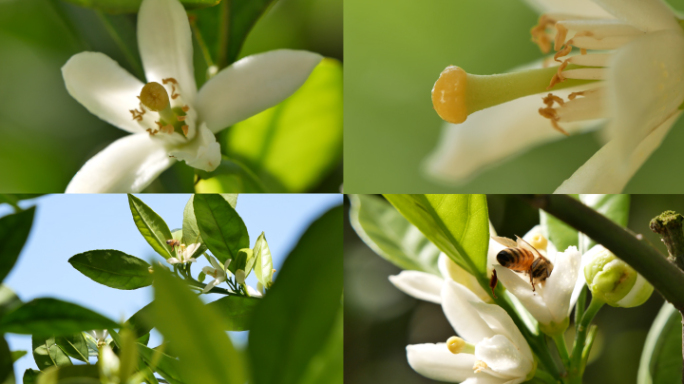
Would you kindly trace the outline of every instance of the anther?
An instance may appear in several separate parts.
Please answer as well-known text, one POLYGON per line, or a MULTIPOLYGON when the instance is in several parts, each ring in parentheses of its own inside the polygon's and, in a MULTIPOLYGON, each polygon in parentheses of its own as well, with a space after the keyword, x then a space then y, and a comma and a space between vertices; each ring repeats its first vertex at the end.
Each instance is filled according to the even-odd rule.
POLYGON ((540 17, 537 25, 531 29, 532 41, 538 45, 543 53, 548 53, 551 48, 551 42, 546 29, 552 27, 556 24, 556 20, 555 20, 544 14, 540 16, 540 17))
POLYGON ((189 131, 189 126, 187 125, 183 125, 181 128, 185 136, 187 136, 189 131))
POLYGON ((180 121, 185 121, 186 117, 187 116, 177 116, 177 120, 180 121))
POLYGON ((181 108, 183 112, 188 112, 189 110, 189 106, 186 105, 181 108))
POLYGON ((476 373, 478 373, 489 368, 487 364, 483 361, 481 360, 477 360, 474 365, 473 367, 473 371, 476 373))

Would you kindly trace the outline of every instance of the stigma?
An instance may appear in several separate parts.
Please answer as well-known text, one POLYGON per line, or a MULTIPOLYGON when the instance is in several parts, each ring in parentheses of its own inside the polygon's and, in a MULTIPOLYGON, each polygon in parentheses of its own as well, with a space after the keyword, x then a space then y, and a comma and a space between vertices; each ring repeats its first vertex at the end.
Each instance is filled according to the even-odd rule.
POLYGON ((152 137, 160 133, 171 135, 177 133, 186 139, 190 139, 190 127, 186 121, 189 116, 190 107, 183 103, 177 81, 173 78, 166 78, 162 80, 163 85, 157 82, 151 82, 144 85, 138 97, 139 101, 139 109, 130 110, 133 120, 137 121, 152 137))

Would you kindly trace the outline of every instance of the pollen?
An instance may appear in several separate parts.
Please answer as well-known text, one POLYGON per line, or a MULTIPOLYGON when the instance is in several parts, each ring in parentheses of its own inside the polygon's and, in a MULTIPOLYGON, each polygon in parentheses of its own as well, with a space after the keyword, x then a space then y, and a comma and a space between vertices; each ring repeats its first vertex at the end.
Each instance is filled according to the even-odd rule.
POLYGON ((547 32, 547 28, 551 28, 556 24, 556 20, 544 14, 539 18, 538 24, 532 28, 530 32, 532 37, 532 41, 538 45, 540 49, 543 53, 548 53, 551 48, 551 40, 547 32))
POLYGON ((164 84, 171 83, 172 85, 172 90, 171 99, 175 99, 180 96, 176 91, 176 86, 178 86, 178 83, 176 79, 172 78, 165 78, 167 79, 162 79, 162 81, 164 84))
POLYGON ((558 123, 560 119, 557 112, 553 107, 554 103, 557 103, 562 106, 566 103, 559 97, 549 93, 546 97, 543 98, 543 102, 547 106, 539 109, 539 114, 544 117, 549 119, 553 127, 558 131, 567 136, 570 134, 562 128, 558 123))
POLYGON ((478 373, 489 368, 487 364, 483 361, 481 360, 477 360, 474 365, 473 367, 473 371, 476 373, 478 373))
POLYGON ((165 88, 160 84, 155 82, 151 82, 146 84, 143 88, 139 97, 142 104, 154 111, 162 111, 169 106, 169 97, 167 92, 165 88))
POLYGON ((446 343, 447 347, 452 354, 457 354, 461 353, 466 345, 466 341, 461 338, 456 336, 453 336, 448 339, 446 343))
POLYGON ((441 73, 432 90, 432 97, 433 107, 441 118, 446 121, 454 124, 458 124, 464 122, 468 115, 466 104, 467 73, 462 69, 456 66, 449 66, 441 73))

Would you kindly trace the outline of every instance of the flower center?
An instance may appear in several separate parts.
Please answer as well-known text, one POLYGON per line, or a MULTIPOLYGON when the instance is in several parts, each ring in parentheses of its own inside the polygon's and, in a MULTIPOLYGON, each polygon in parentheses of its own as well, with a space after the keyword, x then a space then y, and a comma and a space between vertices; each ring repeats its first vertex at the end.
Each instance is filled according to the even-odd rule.
POLYGON ((468 343, 462 338, 455 336, 453 336, 448 339, 446 343, 447 347, 452 354, 457 354, 464 353, 473 354, 475 349, 474 345, 468 343))
POLYGON ((151 136, 161 133, 171 135, 175 132, 188 139, 189 131, 189 126, 186 121, 190 109, 188 105, 182 103, 182 99, 179 99, 180 95, 178 83, 174 78, 167 78, 162 80, 163 85, 156 82, 146 83, 138 97, 140 101, 139 109, 130 110, 133 119, 139 122, 151 136), (171 85, 171 95, 167 92, 166 84, 171 85))
POLYGON ((476 373, 478 373, 485 370, 489 368, 487 364, 483 361, 482 360, 478 360, 474 363, 473 370, 476 373))

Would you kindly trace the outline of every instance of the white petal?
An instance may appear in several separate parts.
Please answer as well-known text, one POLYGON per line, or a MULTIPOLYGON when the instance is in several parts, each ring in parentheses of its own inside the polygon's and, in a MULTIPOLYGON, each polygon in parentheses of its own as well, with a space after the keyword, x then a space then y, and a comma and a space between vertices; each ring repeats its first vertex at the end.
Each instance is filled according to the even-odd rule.
POLYGON ((462 384, 516 384, 521 382, 516 379, 508 381, 500 378, 485 374, 478 373, 475 377, 471 377, 461 383, 462 384))
POLYGON ((601 17, 599 18, 612 17, 608 13, 599 6, 589 0, 574 0, 570 1, 566 0, 526 0, 526 2, 540 13, 549 13, 587 17, 601 17))
POLYGON ((476 345, 475 352, 475 357, 479 360, 484 361, 490 369, 508 379, 519 378, 524 378, 531 370, 533 366, 532 361, 522 355, 513 343, 509 339, 502 335, 497 335, 491 338, 485 339, 476 345))
POLYGON ((612 102, 610 106, 613 118, 606 130, 608 139, 617 141, 622 159, 626 160, 635 147, 650 133, 676 112, 684 100, 684 34, 680 31, 662 31, 643 36, 617 51, 612 61, 612 67, 608 76, 609 96, 612 102))
POLYGON ((208 256, 210 257, 208 257, 211 264, 216 270, 220 270, 222 269, 221 265, 215 257, 211 255, 208 256))
POLYGON ((82 52, 71 57, 62 68, 62 73, 68 93, 93 114, 110 124, 132 133, 145 131, 132 117, 130 110, 139 108, 139 101, 137 97, 142 89, 143 83, 125 70, 118 63, 102 53, 94 52, 82 52))
POLYGON ((182 262, 178 259, 174 257, 170 257, 172 258, 168 258, 166 261, 171 264, 177 264, 182 262))
POLYGON ((441 304, 441 291, 444 280, 432 274, 418 271, 403 271, 398 275, 389 277, 390 282, 403 292, 418 299, 432 302, 437 304, 441 304))
POLYGON ((644 286, 650 284, 642 275, 638 274, 635 282, 632 288, 627 295, 618 301, 617 304, 619 306, 634 306, 634 302, 636 297, 643 294, 644 286))
POLYGON ((206 266, 202 268, 202 273, 203 271, 206 275, 213 276, 216 270, 213 268, 206 266))
POLYGON ((634 26, 644 31, 649 32, 667 29, 679 29, 675 14, 663 1, 659 0, 595 0, 593 1, 617 18, 629 23, 634 26))
POLYGON ((213 133, 207 127, 203 122, 198 131, 196 136, 188 144, 178 147, 168 153, 178 160, 185 161, 187 165, 209 172, 214 170, 221 164, 221 156, 220 145, 217 141, 213 133))
POLYGON ((620 193, 632 177, 650 156, 660 145, 672 126, 677 120, 681 112, 678 112, 645 138, 637 147, 626 162, 622 161, 619 151, 618 144, 614 141, 609 142, 598 151, 569 178, 562 183, 554 193, 620 193))
POLYGON ((139 133, 118 139, 86 162, 72 179, 66 189, 66 193, 129 193, 140 192, 145 188, 165 170, 173 164, 174 160, 169 157, 165 149, 158 140, 152 138, 146 133, 139 133))
POLYGON ((207 284, 203 290, 203 293, 207 293, 208 292, 215 286, 221 282, 217 279, 216 279, 207 284))
POLYGON ((480 316, 478 311, 470 304, 474 302, 483 302, 469 290, 456 282, 445 280, 442 291, 442 306, 445 314, 451 325, 460 336, 467 341, 474 344, 485 338, 494 336, 494 332, 484 320, 480 316))
POLYGON ((571 298, 580 274, 582 256, 575 246, 569 248, 564 252, 558 253, 554 262, 554 268, 551 274, 544 283, 543 298, 555 320, 558 323, 568 317, 571 309, 571 298))
POLYGON ((276 105, 294 93, 307 79, 312 71, 323 57, 313 52, 290 50, 275 50, 246 57, 238 61, 220 72, 204 85, 199 92, 196 105, 201 120, 207 123, 210 130, 214 133, 276 105))
POLYGON ((512 342, 524 357, 531 362, 533 358, 532 352, 526 340, 507 312, 498 305, 475 302, 471 304, 477 310, 481 317, 496 334, 502 335, 512 342))
POLYGON ((452 354, 447 348, 445 343, 440 343, 436 344, 420 344, 407 346, 407 357, 409 364, 415 371, 424 376, 434 380, 450 382, 461 382, 468 378, 475 375, 473 371, 473 366, 475 362, 475 357, 471 354, 452 354))
POLYGON ((554 320, 545 303, 540 294, 533 292, 527 276, 521 276, 506 268, 499 265, 495 265, 499 281, 514 295, 518 298, 523 305, 537 321, 543 324, 548 324, 554 320))
POLYGON ((247 291, 250 297, 263 297, 263 294, 252 287, 248 285, 247 286, 247 291))
MULTIPOLYGON (((539 108, 543 107, 542 97, 548 94, 527 96, 471 114, 464 123, 458 125, 445 123, 438 146, 426 160, 426 172, 441 181, 456 183, 465 181, 474 176, 480 171, 493 166, 513 156, 523 153, 533 147, 549 142, 559 140, 566 137, 553 128, 550 121, 538 113, 539 108)), ((571 134, 585 130, 595 125, 595 121, 564 123, 563 128, 571 134)), ((576 89, 553 92, 558 96, 564 98, 572 91, 576 89)))
POLYGON ((175 78, 179 83, 181 95, 185 101, 192 105, 197 91, 194 77, 192 37, 187 14, 179 1, 175 0, 143 0, 138 17, 138 43, 147 81, 162 83, 162 79, 169 78, 175 78))

